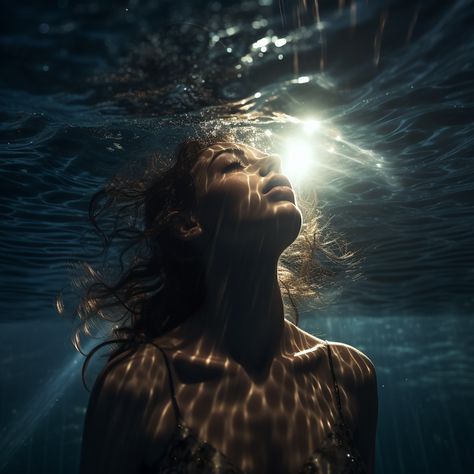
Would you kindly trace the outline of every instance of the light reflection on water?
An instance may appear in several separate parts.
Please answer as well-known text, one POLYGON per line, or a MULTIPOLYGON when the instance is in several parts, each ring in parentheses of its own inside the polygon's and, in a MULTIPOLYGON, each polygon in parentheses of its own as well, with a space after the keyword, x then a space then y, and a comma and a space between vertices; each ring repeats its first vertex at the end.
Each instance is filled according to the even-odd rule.
POLYGON ((380 411, 378 473, 469 472, 472 416, 469 404, 473 388, 472 371, 473 252, 472 209, 473 202, 472 55, 474 44, 472 2, 319 2, 320 10, 294 18, 288 1, 281 13, 277 2, 212 2, 207 10, 194 7, 195 3, 176 0, 172 2, 130 2, 126 11, 106 2, 60 2, 52 9, 23 5, 5 14, 11 21, 1 39, 6 64, 2 72, 0 144, 2 182, 3 248, 1 359, 2 377, 2 441, 11 447, 3 450, 1 465, 8 460, 7 472, 74 472, 87 394, 81 389, 79 371, 70 365, 74 355, 67 341, 70 329, 54 315, 53 303, 57 291, 63 287, 71 257, 82 253, 87 197, 131 157, 144 159, 157 150, 172 148, 196 123, 230 123, 244 135, 257 127, 293 167, 288 141, 299 143, 313 170, 305 174, 316 189, 320 203, 331 222, 365 256, 360 280, 344 282, 331 305, 303 322, 303 328, 319 336, 347 342, 366 352, 375 362, 379 377, 380 411))

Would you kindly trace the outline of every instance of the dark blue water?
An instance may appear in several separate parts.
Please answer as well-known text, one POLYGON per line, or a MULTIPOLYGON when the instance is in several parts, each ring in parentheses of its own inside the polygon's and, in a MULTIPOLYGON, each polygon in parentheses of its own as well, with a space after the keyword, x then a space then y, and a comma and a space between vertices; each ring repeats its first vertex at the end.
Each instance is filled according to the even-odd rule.
POLYGON ((273 1, 223 2, 199 0, 94 2, 60 0, 43 2, 19 2, 2 6, 0 100, 2 249, 0 351, 0 473, 76 473, 87 393, 81 386, 79 372, 82 361, 68 340, 73 327, 54 311, 54 296, 66 286, 70 264, 84 252, 87 202, 90 194, 130 159, 144 160, 155 152, 169 149, 195 126, 229 124, 249 142, 257 131, 267 131, 277 150, 299 136, 310 147, 313 164, 310 180, 333 229, 343 234, 363 258, 358 272, 325 291, 330 304, 305 315, 300 326, 316 335, 353 344, 368 354, 377 366, 380 404, 377 446, 377 473, 462 473, 472 471, 474 363, 474 295, 473 207, 474 199, 474 74, 474 6, 472 1, 273 1), (304 129, 307 118, 318 121, 311 132, 304 129))

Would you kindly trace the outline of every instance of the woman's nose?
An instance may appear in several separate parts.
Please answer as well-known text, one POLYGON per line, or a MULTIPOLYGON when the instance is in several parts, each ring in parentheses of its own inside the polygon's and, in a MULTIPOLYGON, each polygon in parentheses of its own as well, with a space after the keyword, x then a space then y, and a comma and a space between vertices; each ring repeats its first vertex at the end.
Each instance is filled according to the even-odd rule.
POLYGON ((260 172, 261 176, 265 176, 272 171, 277 172, 277 173, 281 172, 282 163, 281 159, 279 155, 272 155, 274 154, 261 158, 260 172))

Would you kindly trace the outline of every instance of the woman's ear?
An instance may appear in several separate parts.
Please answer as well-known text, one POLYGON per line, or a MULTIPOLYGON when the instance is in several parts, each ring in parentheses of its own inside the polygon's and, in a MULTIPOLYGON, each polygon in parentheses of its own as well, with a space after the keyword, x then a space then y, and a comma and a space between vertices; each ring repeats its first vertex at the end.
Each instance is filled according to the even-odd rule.
POLYGON ((185 241, 191 241, 198 237, 202 234, 203 230, 198 220, 192 215, 188 213, 180 211, 173 211, 171 218, 171 223, 173 235, 180 240, 185 241))

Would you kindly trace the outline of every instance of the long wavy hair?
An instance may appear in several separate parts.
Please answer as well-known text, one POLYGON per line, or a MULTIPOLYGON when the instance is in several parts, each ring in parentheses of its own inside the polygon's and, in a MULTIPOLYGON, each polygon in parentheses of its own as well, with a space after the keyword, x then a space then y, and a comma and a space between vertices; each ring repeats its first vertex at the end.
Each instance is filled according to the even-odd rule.
MULTIPOLYGON (((172 219, 177 211, 191 211, 195 205, 195 192, 191 169, 203 151, 217 142, 234 141, 233 137, 221 135, 186 139, 168 160, 158 156, 153 157, 137 176, 120 174, 111 179, 104 187, 92 196, 89 206, 89 218, 95 234, 101 238, 101 261, 80 263, 74 286, 80 290, 80 299, 73 312, 73 320, 77 322, 72 338, 73 346, 86 357, 82 370, 83 381, 85 386, 85 372, 91 356, 104 345, 114 344, 109 360, 117 354, 163 334, 177 326, 198 310, 203 302, 206 291, 203 275, 203 265, 193 246, 174 237, 172 230, 172 219), (87 355, 81 350, 81 336, 100 337, 101 333, 105 341, 97 345, 87 355)), ((348 271, 355 264, 354 252, 349 251, 345 242, 321 223, 321 213, 316 207, 316 200, 298 196, 298 203, 303 215, 302 228, 298 237, 281 255, 278 265, 278 277, 282 290, 286 317, 297 325, 299 320, 298 306, 303 300, 312 304, 321 300, 321 287, 337 274, 348 271)), ((64 313, 60 295, 57 302, 58 312, 64 313)))

